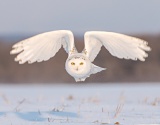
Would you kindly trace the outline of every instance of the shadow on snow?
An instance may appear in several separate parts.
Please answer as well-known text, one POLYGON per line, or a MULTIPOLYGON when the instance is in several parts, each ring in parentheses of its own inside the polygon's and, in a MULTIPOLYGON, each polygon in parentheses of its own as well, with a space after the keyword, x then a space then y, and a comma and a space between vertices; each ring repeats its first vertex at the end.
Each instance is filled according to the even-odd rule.
MULTIPOLYGON (((16 115, 20 118, 24 120, 31 121, 40 121, 38 122, 43 121, 45 121, 49 118, 45 116, 42 115, 45 114, 49 114, 54 116, 52 117, 56 116, 66 118, 74 118, 78 117, 78 114, 73 112, 65 112, 61 111, 63 112, 15 112, 16 115)), ((3 113, 0 113, 0 115, 3 115, 3 113)))

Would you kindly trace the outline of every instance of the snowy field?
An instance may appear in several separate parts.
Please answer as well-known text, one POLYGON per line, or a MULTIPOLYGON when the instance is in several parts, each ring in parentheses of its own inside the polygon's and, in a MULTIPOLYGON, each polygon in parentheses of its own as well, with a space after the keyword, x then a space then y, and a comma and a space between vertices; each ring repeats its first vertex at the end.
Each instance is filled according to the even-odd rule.
POLYGON ((70 85, 34 85, 0 85, 0 125, 106 125, 156 125, 160 124, 160 84, 129 84, 131 85, 123 84, 86 84, 77 83, 70 85))

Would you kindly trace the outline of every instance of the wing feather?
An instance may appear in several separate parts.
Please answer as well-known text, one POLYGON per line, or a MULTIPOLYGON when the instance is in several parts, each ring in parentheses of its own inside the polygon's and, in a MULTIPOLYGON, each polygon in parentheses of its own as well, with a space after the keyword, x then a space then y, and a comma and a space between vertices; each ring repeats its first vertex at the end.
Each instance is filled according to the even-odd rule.
POLYGON ((148 55, 145 51, 150 51, 151 49, 146 41, 133 37, 117 33, 110 32, 94 31, 88 31, 90 32, 86 32, 84 36, 85 42, 85 48, 86 54, 92 63, 92 60, 93 62, 95 58, 101 49, 102 44, 111 54, 112 55, 121 59, 124 58, 124 59, 128 59, 137 60, 138 59, 142 61, 145 61, 145 58, 149 56, 148 55))
POLYGON ((74 42, 74 38, 72 32, 67 30, 60 30, 58 31, 53 31, 40 34, 27 39, 19 42, 14 45, 13 45, 12 49, 10 53, 13 54, 18 54, 16 58, 15 57, 15 61, 17 61, 21 64, 25 63, 26 62, 31 63, 45 61, 49 60, 50 58, 55 56, 55 55, 59 50, 61 47, 62 46, 63 46, 65 50, 69 55, 73 48, 75 48, 74 42))

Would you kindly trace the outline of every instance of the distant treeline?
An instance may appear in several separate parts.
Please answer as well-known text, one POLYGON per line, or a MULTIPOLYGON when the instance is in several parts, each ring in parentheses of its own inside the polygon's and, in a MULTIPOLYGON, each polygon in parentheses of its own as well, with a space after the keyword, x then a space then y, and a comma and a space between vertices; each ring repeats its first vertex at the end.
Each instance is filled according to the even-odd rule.
MULTIPOLYGON (((111 56, 109 52, 103 47, 96 59, 95 58, 94 64, 95 64, 99 66, 107 68, 107 70, 101 72, 94 75, 86 79, 86 82, 104 82, 102 83, 111 82, 160 82, 160 35, 135 35, 135 37, 138 37, 147 41, 148 41, 149 45, 152 49, 152 51, 148 53, 149 55, 145 62, 126 60, 122 59, 122 60, 115 57, 111 56)), ((0 41, 0 83, 66 83, 75 82, 73 78, 69 75, 67 73, 65 70, 65 61, 67 57, 67 55, 63 49, 63 48, 57 53, 55 57, 50 59, 49 61, 38 63, 30 64, 26 64, 20 65, 16 62, 14 62, 14 59, 15 55, 9 55, 12 45, 15 43, 13 42, 0 41)), ((84 45, 84 43, 83 38, 75 38, 75 42, 77 49, 78 47, 79 52, 83 49, 84 45)))

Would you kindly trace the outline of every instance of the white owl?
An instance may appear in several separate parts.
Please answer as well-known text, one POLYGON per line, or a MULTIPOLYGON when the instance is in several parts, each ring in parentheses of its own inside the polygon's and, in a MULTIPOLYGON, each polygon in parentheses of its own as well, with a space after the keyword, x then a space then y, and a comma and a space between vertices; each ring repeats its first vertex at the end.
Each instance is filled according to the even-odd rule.
POLYGON ((67 30, 59 30, 57 31, 53 31, 40 34, 19 42, 11 47, 14 49, 9 53, 14 54, 15 54, 19 53, 15 59, 15 61, 18 61, 20 65, 26 62, 30 64, 36 62, 47 61, 57 53, 61 47, 62 46, 68 54, 68 57, 65 64, 66 71, 74 78, 76 82, 81 81, 85 81, 85 79, 91 75, 106 69, 95 65, 92 63, 101 49, 103 45, 111 54, 112 55, 121 59, 124 58, 124 59, 128 59, 145 61, 145 58, 149 55, 144 51, 150 51, 151 49, 148 45, 147 47, 147 42, 140 39, 121 34, 110 32, 96 31, 92 31, 86 32, 84 36, 85 44, 84 50, 80 53, 78 53, 74 43, 74 37, 71 31, 67 30))

